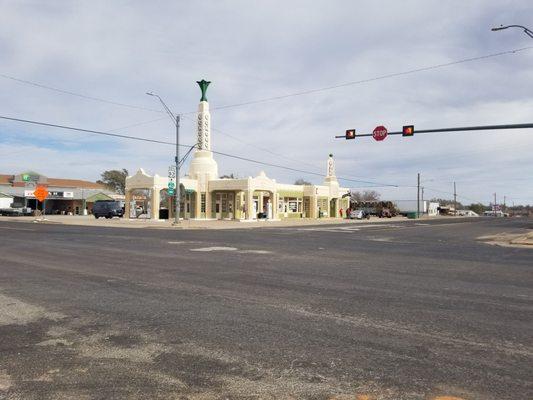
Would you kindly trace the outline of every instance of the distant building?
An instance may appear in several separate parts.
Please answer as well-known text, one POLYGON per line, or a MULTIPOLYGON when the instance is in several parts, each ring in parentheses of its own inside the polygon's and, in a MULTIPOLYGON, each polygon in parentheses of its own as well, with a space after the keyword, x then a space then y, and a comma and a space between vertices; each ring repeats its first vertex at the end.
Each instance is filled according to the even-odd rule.
POLYGON ((13 202, 13 196, 3 193, 0 192, 0 209, 5 208, 10 208, 13 202))
POLYGON ((92 208, 92 204, 99 199, 112 199, 114 194, 102 185, 97 183, 83 180, 56 178, 49 178, 43 175, 33 171, 28 171, 22 173, 11 175, 0 174, 0 192, 5 196, 11 196, 10 206, 15 207, 28 207, 34 210, 42 210, 42 204, 32 195, 37 186, 44 186, 48 190, 49 195, 45 202, 45 210, 46 214, 66 214, 79 215, 83 214, 84 207, 89 213, 92 208))

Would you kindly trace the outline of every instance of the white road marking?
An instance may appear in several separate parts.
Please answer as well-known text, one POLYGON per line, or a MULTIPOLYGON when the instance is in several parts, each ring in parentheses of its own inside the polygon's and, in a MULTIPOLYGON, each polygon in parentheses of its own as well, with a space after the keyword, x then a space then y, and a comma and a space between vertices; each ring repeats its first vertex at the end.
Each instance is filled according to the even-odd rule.
POLYGON ((190 251, 203 252, 222 251, 237 251, 238 249, 234 247, 219 247, 215 246, 213 247, 206 247, 202 248, 190 249, 190 251))
POLYGON ((235 251, 241 254, 269 254, 273 253, 271 251, 256 249, 239 250, 238 248, 232 247, 228 247, 214 246, 212 247, 206 247, 202 248, 190 249, 190 251, 201 252, 224 251, 235 251))
POLYGON ((383 228, 401 228, 403 225, 389 224, 373 224, 371 225, 364 225, 342 226, 335 226, 331 227, 327 226, 320 227, 300 228, 296 229, 302 231, 311 231, 332 232, 347 232, 347 233, 351 232, 358 231, 365 228, 372 228, 376 229, 383 228))

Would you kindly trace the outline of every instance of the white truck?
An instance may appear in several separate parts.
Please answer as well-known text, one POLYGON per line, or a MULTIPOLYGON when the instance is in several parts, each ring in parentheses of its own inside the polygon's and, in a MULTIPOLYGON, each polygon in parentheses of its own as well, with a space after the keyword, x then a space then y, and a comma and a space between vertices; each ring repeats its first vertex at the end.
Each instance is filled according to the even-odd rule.
POLYGON ((422 200, 420 202, 419 211, 417 205, 417 200, 397 200, 393 202, 399 211, 401 215, 406 215, 409 213, 415 213, 418 211, 422 214, 426 214, 429 216, 434 216, 438 215, 439 203, 422 200))

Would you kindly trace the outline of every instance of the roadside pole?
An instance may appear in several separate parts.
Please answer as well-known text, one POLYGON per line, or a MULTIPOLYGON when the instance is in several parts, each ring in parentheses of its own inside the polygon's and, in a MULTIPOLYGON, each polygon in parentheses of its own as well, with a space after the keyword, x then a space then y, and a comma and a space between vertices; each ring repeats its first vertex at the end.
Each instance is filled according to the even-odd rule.
POLYGON ((457 215, 457 202, 456 197, 457 199, 456 188, 456 183, 454 180, 454 214, 457 215))
POLYGON ((179 140, 180 118, 179 113, 176 117, 176 152, 175 156, 176 178, 176 189, 175 194, 176 198, 175 211, 175 219, 174 224, 179 226, 180 222, 180 201, 181 197, 180 182, 180 177, 179 154, 179 140))
POLYGON ((420 173, 418 173, 417 178, 417 218, 420 218, 420 173))

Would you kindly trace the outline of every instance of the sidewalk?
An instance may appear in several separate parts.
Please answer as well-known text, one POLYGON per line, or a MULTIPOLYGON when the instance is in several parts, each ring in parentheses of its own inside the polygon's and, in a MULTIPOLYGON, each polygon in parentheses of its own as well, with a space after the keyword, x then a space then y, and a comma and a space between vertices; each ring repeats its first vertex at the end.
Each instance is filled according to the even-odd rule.
MULTIPOLYGON (((165 220, 133 219, 116 218, 110 219, 96 219, 92 216, 75 216, 51 215, 45 217, 44 221, 39 217, 4 217, 0 216, 0 221, 12 221, 28 223, 40 223, 85 226, 134 228, 169 229, 239 229, 256 228, 289 227, 320 225, 341 224, 380 223, 409 221, 406 217, 380 218, 375 217, 368 220, 353 220, 328 218, 314 219, 288 219, 277 221, 268 220, 254 221, 217 220, 181 220, 179 227, 173 226, 173 221, 165 220)), ((427 220, 425 217, 419 220, 427 220)))

